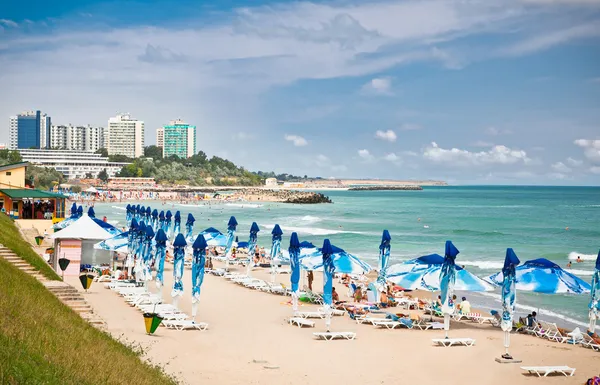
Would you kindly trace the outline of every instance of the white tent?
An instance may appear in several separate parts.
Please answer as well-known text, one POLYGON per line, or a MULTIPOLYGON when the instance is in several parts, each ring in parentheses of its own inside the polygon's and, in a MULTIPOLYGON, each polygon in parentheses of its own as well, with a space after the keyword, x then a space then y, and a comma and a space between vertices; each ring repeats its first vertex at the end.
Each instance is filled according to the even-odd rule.
POLYGON ((97 193, 98 191, 97 189, 92 186, 90 187, 89 188, 85 190, 85 192, 92 193, 97 193))
POLYGON ((112 237, 112 235, 95 222, 87 215, 84 215, 63 229, 51 235, 51 239, 66 239, 89 240, 104 240, 112 237))

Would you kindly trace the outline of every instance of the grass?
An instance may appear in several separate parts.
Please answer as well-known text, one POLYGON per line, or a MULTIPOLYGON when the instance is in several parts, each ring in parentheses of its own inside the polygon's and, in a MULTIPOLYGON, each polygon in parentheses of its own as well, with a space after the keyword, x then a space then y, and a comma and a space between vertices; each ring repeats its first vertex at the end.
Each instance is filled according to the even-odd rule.
POLYGON ((1 244, 10 249, 27 262, 47 278, 51 280, 60 280, 60 278, 53 269, 49 266, 47 262, 42 259, 22 237, 19 231, 11 218, 4 214, 0 214, 0 244, 1 244))
MULTIPOLYGON (((38 281, 0 257, 0 384, 132 384, 176 384, 175 380, 165 375, 161 368, 145 362, 140 359, 143 352, 139 348, 135 351, 114 339, 108 334, 93 327, 60 301, 38 281)), ((13 224, 7 221, 4 215, 0 215, 0 242, 21 254, 25 251, 31 255, 32 250, 16 231, 13 224)))

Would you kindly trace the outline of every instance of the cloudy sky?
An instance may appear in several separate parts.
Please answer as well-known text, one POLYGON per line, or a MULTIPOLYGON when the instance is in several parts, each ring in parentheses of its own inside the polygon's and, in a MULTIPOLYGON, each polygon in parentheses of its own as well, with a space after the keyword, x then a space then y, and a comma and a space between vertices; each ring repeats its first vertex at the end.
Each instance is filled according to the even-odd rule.
POLYGON ((367 1, 345 0, 314 2, 220 0, 216 2, 183 0, 147 2, 71 0, 7 2, 0 11, 0 119, 0 143, 8 140, 8 117, 24 110, 39 109, 51 115, 54 123, 106 125, 108 117, 124 111, 146 122, 146 144, 155 144, 156 128, 177 117, 198 126, 198 147, 210 155, 224 156, 252 170, 267 170, 317 176, 437 179, 469 184, 600 184, 600 0, 447 0, 367 1))

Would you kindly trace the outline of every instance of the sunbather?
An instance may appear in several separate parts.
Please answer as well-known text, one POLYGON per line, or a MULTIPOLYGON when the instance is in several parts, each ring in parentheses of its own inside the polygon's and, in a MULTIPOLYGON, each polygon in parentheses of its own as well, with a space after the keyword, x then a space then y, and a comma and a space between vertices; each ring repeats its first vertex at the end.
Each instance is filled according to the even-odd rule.
POLYGON ((465 298, 467 297, 462 297, 462 301, 459 305, 459 309, 462 314, 466 314, 471 313, 471 306, 470 302, 465 298))
POLYGON ((357 303, 361 303, 363 299, 363 294, 361 288, 356 288, 355 292, 354 293, 354 301, 357 303))

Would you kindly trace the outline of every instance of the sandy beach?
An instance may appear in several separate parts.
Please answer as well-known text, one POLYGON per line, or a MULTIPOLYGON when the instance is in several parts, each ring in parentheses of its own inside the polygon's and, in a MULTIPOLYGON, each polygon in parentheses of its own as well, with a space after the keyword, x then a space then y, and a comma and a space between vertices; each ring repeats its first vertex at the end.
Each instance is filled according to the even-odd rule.
MULTIPOLYGON (((511 354, 523 364, 499 364, 493 360, 503 352, 501 330, 490 325, 480 325, 466 321, 451 323, 450 337, 470 337, 476 339, 475 347, 434 347, 430 339, 443 337, 443 331, 435 330, 379 329, 369 325, 360 325, 346 316, 332 318, 332 330, 357 332, 356 341, 315 341, 312 332, 325 330, 325 320, 315 320, 317 327, 300 329, 285 322, 292 312, 288 297, 274 295, 246 288, 223 278, 207 274, 204 281, 197 321, 207 322, 210 328, 205 331, 175 331, 160 327, 153 336, 146 335, 141 313, 129 305, 114 291, 104 288, 104 284, 94 283, 86 297, 96 313, 106 321, 108 330, 113 336, 142 346, 149 360, 160 365, 187 384, 314 384, 337 383, 386 384, 472 384, 523 384, 544 382, 550 384, 581 384, 598 372, 600 365, 600 353, 577 346, 557 343, 527 335, 511 334, 511 354), (573 377, 558 376, 541 379, 523 374, 520 365, 567 365, 578 369, 573 377)), ((191 315, 190 270, 186 268, 184 275, 185 294, 178 304, 184 312, 191 315)), ((172 264, 165 264, 164 299, 170 303, 170 290, 172 283, 172 264)), ((252 276, 269 280, 267 269, 254 269, 252 276)), ((347 300, 347 289, 336 283, 341 300, 347 300)), ((323 287, 321 274, 316 274, 314 284, 316 291, 323 287)), ((276 279, 289 287, 289 275, 281 274, 276 279)), ((76 276, 66 280, 82 291, 76 276)), ((303 305, 301 311, 316 310, 317 305, 303 305)), ((232 271, 246 272, 244 267, 230 267, 232 271)), ((152 293, 157 291, 154 280, 150 285, 152 293)))

